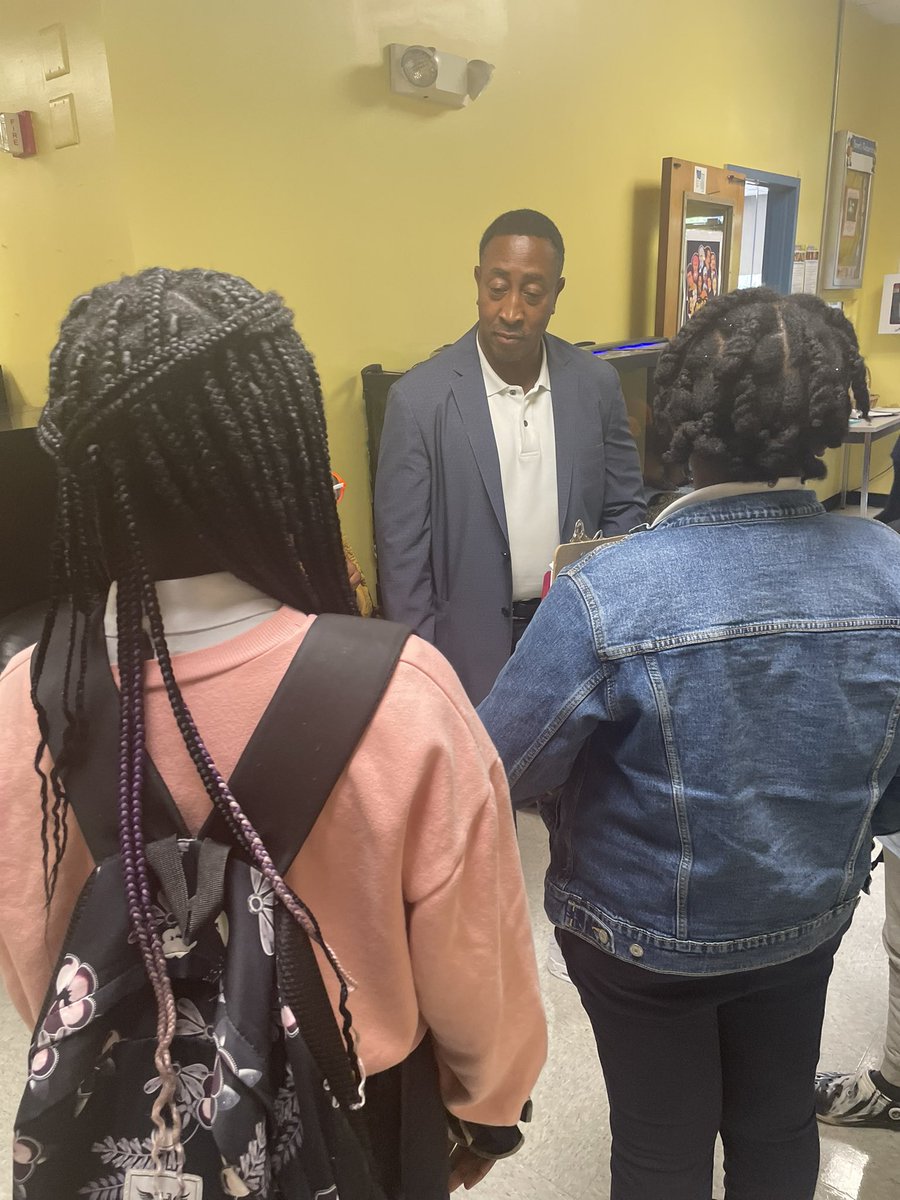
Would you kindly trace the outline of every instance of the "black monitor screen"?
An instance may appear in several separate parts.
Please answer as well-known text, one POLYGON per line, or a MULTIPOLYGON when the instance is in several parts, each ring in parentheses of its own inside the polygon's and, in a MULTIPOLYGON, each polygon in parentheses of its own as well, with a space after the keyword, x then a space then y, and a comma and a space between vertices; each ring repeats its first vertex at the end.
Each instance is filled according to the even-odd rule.
POLYGON ((662 461, 662 455, 666 447, 654 430, 652 420, 652 404, 654 393, 654 377, 659 355, 668 343, 664 340, 652 340, 644 342, 585 346, 587 350, 595 356, 609 362, 618 373, 625 401, 631 431, 639 451, 644 481, 647 487, 661 492, 677 488, 684 482, 684 471, 662 461))
POLYGON ((55 473, 52 462, 38 445, 34 429, 0 430, 0 618, 26 605, 48 599, 50 587, 50 556, 56 492, 55 473))

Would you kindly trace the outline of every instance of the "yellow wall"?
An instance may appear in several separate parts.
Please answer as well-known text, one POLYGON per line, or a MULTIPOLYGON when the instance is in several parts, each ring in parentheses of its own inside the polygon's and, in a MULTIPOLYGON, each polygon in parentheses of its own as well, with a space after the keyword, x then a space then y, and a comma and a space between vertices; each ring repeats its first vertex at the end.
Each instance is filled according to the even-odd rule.
MULTIPOLYGON (((15 286, 27 291, 36 260, 41 287, 28 314, 27 356, 7 337, 0 349, 32 405, 43 401, 41 361, 67 298, 79 288, 129 268, 157 263, 224 267, 284 293, 323 373, 334 464, 350 481, 342 512, 347 533, 369 567, 371 534, 359 368, 371 361, 403 368, 463 332, 475 317, 472 271, 480 231, 497 212, 523 204, 544 209, 557 220, 567 241, 567 287, 552 328, 572 340, 642 335, 653 329, 661 158, 672 153, 719 165, 729 161, 802 178, 799 240, 818 244, 825 183, 838 0, 720 0, 711 43, 671 0, 509 0, 157 0, 150 6, 111 0, 7 0, 0 16, 0 88, 8 69, 7 30, 17 39, 14 69, 30 79, 11 99, 37 108, 43 101, 32 32, 52 19, 69 24, 75 97, 99 115, 77 148, 44 154, 32 163, 0 163, 5 172, 32 171, 35 191, 0 201, 4 235, 20 219, 26 226, 15 286), (458 112, 390 95, 382 48, 391 41, 422 42, 496 63, 495 78, 477 103, 458 112), (60 246, 66 277, 47 279, 53 258, 41 224, 26 210, 36 204, 89 235, 60 246), (75 80, 77 26, 95 64, 101 61, 100 32, 108 59, 115 133, 102 72, 75 80)), ((0 290, 0 327, 8 324, 11 296, 0 290)))
POLYGON ((893 407, 900 407, 900 335, 877 334, 882 295, 883 275, 900 273, 900 86, 900 25, 886 30, 879 30, 878 44, 880 53, 877 63, 877 90, 879 105, 873 124, 878 145, 877 167, 872 206, 872 221, 866 266, 865 285, 852 316, 857 326, 862 347, 872 371, 873 385, 893 407))
POLYGON ((32 110, 39 155, 23 161, 0 155, 0 363, 18 422, 33 423, 45 398, 48 357, 59 322, 70 300, 81 290, 129 270, 132 264, 127 214, 118 188, 112 108, 98 0, 5 0, 0 13, 0 108, 9 111, 32 110), (67 77, 45 82, 37 47, 36 32, 57 20, 66 22, 71 70, 67 77), (50 148, 48 100, 74 92, 81 144, 57 151, 50 148))
MULTIPOLYGON (((896 87, 900 69, 900 27, 880 23, 850 2, 845 17, 836 123, 838 129, 847 129, 877 141, 877 158, 863 286, 856 291, 826 292, 826 299, 842 299, 845 313, 855 325, 864 357, 872 373, 872 393, 877 393, 883 406, 900 408, 900 336, 877 334, 884 274, 900 272, 900 227, 897 198, 900 185, 900 96, 896 87)), ((870 483, 873 491, 889 491, 892 480, 891 449, 895 438, 888 436, 873 444, 870 483)), ((839 484, 841 451, 828 454, 829 477, 816 488, 822 496, 834 494, 839 484)), ((850 487, 858 486, 861 475, 862 448, 858 446, 851 450, 850 487)))

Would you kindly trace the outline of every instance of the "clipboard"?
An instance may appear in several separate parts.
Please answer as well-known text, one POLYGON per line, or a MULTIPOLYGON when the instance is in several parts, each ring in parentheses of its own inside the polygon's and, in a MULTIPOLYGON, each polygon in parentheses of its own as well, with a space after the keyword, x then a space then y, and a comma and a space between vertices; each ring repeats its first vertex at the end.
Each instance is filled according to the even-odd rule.
POLYGON ((561 570, 579 560, 580 558, 598 548, 610 545, 625 539, 630 534, 623 534, 604 538, 599 532, 594 538, 587 538, 583 523, 580 519, 576 523, 571 541, 558 545, 554 554, 549 575, 549 582, 548 586, 552 584, 561 570))

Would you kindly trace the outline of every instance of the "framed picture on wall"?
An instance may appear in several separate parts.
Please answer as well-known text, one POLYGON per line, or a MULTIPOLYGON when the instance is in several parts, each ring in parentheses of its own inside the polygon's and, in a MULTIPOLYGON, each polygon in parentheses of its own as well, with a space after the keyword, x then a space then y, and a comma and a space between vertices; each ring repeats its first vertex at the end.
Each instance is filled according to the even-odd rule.
POLYGON ((740 248, 745 178, 726 169, 672 158, 663 159, 662 175, 656 321, 656 336, 671 337, 711 299, 736 287, 738 282, 739 252, 732 253, 732 246, 740 248))
POLYGON ((892 274, 884 277, 879 329, 879 334, 900 334, 900 274, 892 274))
POLYGON ((847 131, 835 133, 829 178, 822 286, 827 289, 850 289, 860 287, 862 283, 876 155, 876 142, 847 131))

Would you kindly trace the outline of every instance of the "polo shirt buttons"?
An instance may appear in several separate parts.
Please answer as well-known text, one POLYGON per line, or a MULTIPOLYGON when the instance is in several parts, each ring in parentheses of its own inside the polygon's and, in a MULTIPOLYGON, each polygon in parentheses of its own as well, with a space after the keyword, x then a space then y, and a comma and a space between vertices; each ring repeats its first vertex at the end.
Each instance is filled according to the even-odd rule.
POLYGON ((644 956, 644 950, 639 944, 632 944, 629 948, 629 952, 633 958, 639 959, 644 956))

